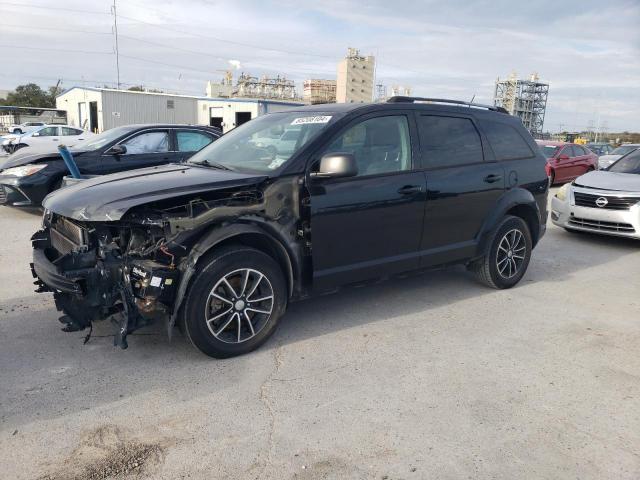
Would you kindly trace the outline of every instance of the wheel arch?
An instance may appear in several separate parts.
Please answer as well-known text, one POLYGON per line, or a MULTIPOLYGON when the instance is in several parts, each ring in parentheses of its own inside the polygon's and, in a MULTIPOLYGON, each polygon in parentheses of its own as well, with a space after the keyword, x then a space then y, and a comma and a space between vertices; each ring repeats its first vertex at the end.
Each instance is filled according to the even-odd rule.
POLYGON ((298 254, 274 231, 269 231, 267 226, 254 223, 238 223, 230 225, 217 226, 204 233, 193 247, 187 257, 186 262, 175 299, 173 312, 168 323, 168 332, 170 337, 174 325, 182 309, 184 300, 198 266, 222 247, 237 244, 250 246, 271 256, 279 265, 282 269, 287 285, 288 295, 290 299, 299 286, 301 279, 301 261, 298 254))
POLYGON ((532 243, 534 248, 540 237, 540 230, 541 214, 537 203, 532 193, 526 189, 520 188, 510 190, 503 195, 497 203, 489 217, 485 221, 479 233, 478 249, 477 251, 479 256, 486 250, 487 243, 491 241, 493 232, 505 216, 510 215, 516 216, 522 218, 527 224, 531 233, 532 243))

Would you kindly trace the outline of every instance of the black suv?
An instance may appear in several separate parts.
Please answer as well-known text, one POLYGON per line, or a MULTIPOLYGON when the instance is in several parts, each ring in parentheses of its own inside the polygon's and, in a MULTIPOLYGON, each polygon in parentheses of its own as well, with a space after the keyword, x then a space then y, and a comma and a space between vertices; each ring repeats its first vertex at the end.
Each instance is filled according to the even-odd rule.
POLYGON ((412 270, 457 263, 466 264, 488 287, 512 288, 524 275, 533 249, 545 231, 548 184, 544 158, 521 122, 500 108, 444 100, 395 97, 386 103, 314 105, 262 116, 226 134, 185 163, 136 170, 93 179, 60 190, 46 198, 43 228, 33 236, 34 260, 32 267, 40 291, 52 291, 68 332, 83 329, 99 319, 112 318, 118 326, 114 344, 127 347, 126 334, 158 318, 166 318, 169 335, 177 321, 198 349, 217 358, 250 352, 270 337, 289 302, 341 286, 412 270))
MULTIPOLYGON (((86 139, 69 148, 82 175, 101 175, 144 167, 171 163, 185 160, 221 136, 222 132, 218 128, 173 124, 142 124, 117 127, 86 139)), ((0 205, 17 206, 39 206, 46 195, 61 187, 64 176, 68 174, 67 168, 55 146, 49 149, 23 148, 11 155, 0 167, 0 205)))

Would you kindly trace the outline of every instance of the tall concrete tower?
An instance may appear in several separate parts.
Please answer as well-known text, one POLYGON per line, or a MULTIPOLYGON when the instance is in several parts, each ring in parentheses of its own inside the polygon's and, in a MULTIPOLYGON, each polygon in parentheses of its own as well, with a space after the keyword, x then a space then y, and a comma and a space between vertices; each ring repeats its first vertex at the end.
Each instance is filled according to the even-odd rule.
POLYGON ((375 66, 375 58, 372 56, 361 56, 359 51, 354 48, 349 48, 347 56, 338 64, 336 92, 336 103, 364 103, 373 101, 375 66))

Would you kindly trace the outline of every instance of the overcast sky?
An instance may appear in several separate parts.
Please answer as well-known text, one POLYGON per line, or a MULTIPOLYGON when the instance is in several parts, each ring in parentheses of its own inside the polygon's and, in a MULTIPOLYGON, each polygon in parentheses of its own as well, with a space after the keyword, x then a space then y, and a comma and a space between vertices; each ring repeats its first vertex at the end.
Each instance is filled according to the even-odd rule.
MULTIPOLYGON (((540 0, 536 2, 512 0, 460 1, 386 1, 324 0, 304 3, 298 0, 248 1, 181 0, 177 1, 118 0, 118 17, 121 83, 128 85, 139 84, 179 93, 203 95, 207 79, 218 80, 231 61, 240 61, 241 70, 255 75, 284 74, 300 84, 306 78, 335 78, 337 63, 350 46, 377 57, 377 79, 386 85, 410 85, 415 95, 464 99, 491 103, 496 77, 506 77, 513 71, 523 78, 534 72, 551 84, 544 130, 578 130, 601 124, 611 131, 640 130, 640 0, 540 0)), ((32 81, 46 87, 62 77, 64 88, 76 85, 114 85, 116 78, 111 0, 0 1, 0 47, 3 51, 0 72, 0 90, 32 81)))

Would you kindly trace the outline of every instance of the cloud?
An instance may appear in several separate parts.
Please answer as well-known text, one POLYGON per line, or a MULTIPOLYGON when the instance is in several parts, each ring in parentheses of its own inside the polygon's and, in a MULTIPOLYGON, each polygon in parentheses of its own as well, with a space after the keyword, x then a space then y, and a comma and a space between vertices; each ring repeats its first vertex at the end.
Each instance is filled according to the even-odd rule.
MULTIPOLYGON (((430 0, 381 1, 329 0, 307 3, 291 0, 257 1, 174 0, 160 3, 149 0, 132 0, 118 3, 122 83, 142 84, 182 93, 202 94, 206 80, 217 79, 231 65, 256 75, 284 74, 299 83, 307 77, 335 78, 337 63, 351 45, 364 53, 377 55, 377 78, 389 86, 397 84, 411 86, 415 95, 451 97, 491 102, 496 76, 504 77, 514 70, 524 78, 534 71, 551 84, 545 127, 556 131, 560 124, 583 128, 598 117, 607 121, 611 130, 640 130, 640 33, 636 27, 640 18, 640 4, 633 0, 580 0, 527 2, 511 0, 440 1, 430 0)), ((31 80, 47 86, 62 77, 67 87, 77 83, 115 84, 115 62, 110 1, 60 0, 53 9, 0 5, 0 16, 5 23, 0 31, 0 44, 34 48, 10 50, 12 67, 0 72, 0 88, 9 88, 31 80), (44 48, 64 50, 55 53, 44 48)))

